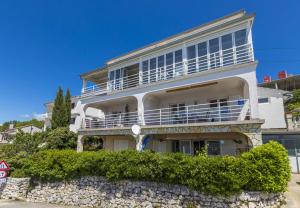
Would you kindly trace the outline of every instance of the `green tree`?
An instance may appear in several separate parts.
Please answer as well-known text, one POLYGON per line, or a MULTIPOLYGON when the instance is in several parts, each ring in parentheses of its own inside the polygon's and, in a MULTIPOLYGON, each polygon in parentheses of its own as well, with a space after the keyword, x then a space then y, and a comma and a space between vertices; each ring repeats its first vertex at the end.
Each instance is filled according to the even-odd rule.
POLYGON ((300 89, 293 91, 293 97, 288 103, 288 109, 291 111, 296 110, 294 109, 300 108, 300 89))
POLYGON ((65 119, 67 120, 65 120, 67 124, 70 124, 71 118, 71 111, 72 107, 71 98, 71 94, 69 89, 67 89, 65 97, 65 111, 66 109, 65 115, 65 119))
POLYGON ((66 116, 65 102, 63 92, 63 90, 59 86, 57 93, 54 103, 54 107, 53 107, 51 123, 52 129, 55 129, 59 127, 66 127, 67 125, 66 120, 66 116))
POLYGON ((46 144, 45 149, 74 149, 76 148, 77 140, 77 134, 71 131, 66 127, 61 127, 57 128, 48 132, 46 138, 46 144))

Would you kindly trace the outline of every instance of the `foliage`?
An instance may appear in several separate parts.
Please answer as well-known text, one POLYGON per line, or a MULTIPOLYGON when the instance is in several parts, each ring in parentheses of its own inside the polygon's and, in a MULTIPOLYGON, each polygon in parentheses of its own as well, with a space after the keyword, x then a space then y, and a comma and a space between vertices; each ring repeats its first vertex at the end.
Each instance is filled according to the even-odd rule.
POLYGON ((65 103, 64 99, 63 90, 59 87, 54 103, 54 106, 52 112, 52 116, 51 123, 52 129, 55 129, 59 127, 66 127, 67 125, 66 121, 65 120, 65 114, 66 110, 65 107, 65 103))
POLYGON ((272 141, 267 144, 258 147, 242 155, 242 159, 246 162, 246 166, 243 171, 244 171, 244 175, 248 177, 248 180, 252 182, 245 185, 246 190, 252 190, 274 192, 279 192, 285 190, 284 188, 287 187, 287 183, 290 179, 291 171, 289 164, 288 153, 284 147, 280 144, 276 142, 272 141))
MULTIPOLYGON (((287 104, 288 104, 287 106, 290 111, 292 111, 296 109, 300 109, 300 89, 298 90, 294 90, 293 93, 293 97, 289 100, 287 104)), ((293 113, 295 116, 300 114, 299 112, 293 112, 293 113)))
POLYGON ((84 151, 95 151, 103 149, 103 141, 101 137, 97 136, 86 136, 83 138, 84 144, 84 151))
POLYGON ((286 150, 279 144, 275 142, 271 142, 251 150, 240 157, 233 157, 229 156, 221 157, 207 157, 201 156, 193 157, 180 153, 171 153, 165 154, 155 153, 148 151, 143 152, 131 151, 111 152, 102 150, 95 152, 87 152, 77 153, 72 150, 54 150, 42 151, 34 154, 27 159, 21 160, 22 166, 17 174, 29 176, 35 179, 46 181, 66 180, 83 176, 103 176, 112 181, 127 179, 130 180, 137 180, 161 182, 172 184, 181 184, 200 191, 210 194, 224 195, 227 196, 234 193, 239 192, 244 189, 247 190, 271 192, 279 192, 284 191, 290 178, 290 169, 286 150))
POLYGON ((45 142, 46 140, 47 146, 46 144, 46 149, 74 149, 76 148, 77 140, 77 134, 73 133, 75 132, 70 131, 68 127, 60 127, 47 132, 46 138, 45 142))
POLYGON ((69 125, 71 121, 71 113, 72 107, 71 96, 70 91, 68 88, 65 96, 65 121, 68 125, 69 125))
POLYGON ((39 128, 42 129, 44 125, 44 122, 42 121, 40 121, 36 119, 31 119, 33 120, 25 121, 16 121, 16 120, 5 122, 0 127, 0 132, 1 132, 5 131, 9 129, 9 125, 12 124, 14 124, 14 127, 19 128, 26 126, 27 126, 31 125, 39 128))
POLYGON ((69 90, 68 88, 65 97, 61 87, 59 87, 57 93, 54 103, 54 106, 52 112, 51 125, 52 129, 55 129, 61 127, 68 127, 70 123, 71 119, 71 95, 69 90))

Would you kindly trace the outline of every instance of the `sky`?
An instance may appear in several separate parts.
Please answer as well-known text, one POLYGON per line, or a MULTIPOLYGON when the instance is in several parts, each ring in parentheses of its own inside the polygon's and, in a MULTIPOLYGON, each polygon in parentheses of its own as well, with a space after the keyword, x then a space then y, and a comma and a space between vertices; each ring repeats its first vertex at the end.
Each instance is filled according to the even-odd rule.
POLYGON ((244 8, 248 13, 257 13, 253 29, 253 37, 255 57, 259 62, 257 70, 257 78, 260 83, 264 75, 270 75, 275 79, 279 70, 287 70, 289 74, 300 74, 300 4, 299 0, 272 1, 256 0, 219 0, 215 1, 183 0, 111 0, 104 1, 84 0, 12 0, 6 1, 0 0, 0 123, 10 120, 27 120, 39 116, 46 111, 44 104, 54 99, 58 86, 64 89, 70 88, 72 95, 79 95, 82 85, 79 75, 103 65, 109 59, 167 37, 229 14, 244 8))

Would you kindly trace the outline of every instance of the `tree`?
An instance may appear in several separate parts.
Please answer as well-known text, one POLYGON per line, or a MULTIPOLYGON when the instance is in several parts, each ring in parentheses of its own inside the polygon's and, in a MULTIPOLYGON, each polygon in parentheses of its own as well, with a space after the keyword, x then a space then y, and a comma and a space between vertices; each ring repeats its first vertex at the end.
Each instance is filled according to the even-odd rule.
POLYGON ((300 89, 293 91, 293 97, 288 103, 288 108, 291 112, 292 111, 296 109, 300 108, 300 89))
POLYGON ((68 88, 65 96, 65 110, 66 110, 65 114, 65 118, 66 124, 68 124, 69 126, 71 119, 71 113, 72 105, 71 98, 71 94, 69 89, 68 88))
POLYGON ((52 129, 55 129, 59 127, 65 127, 67 126, 66 119, 65 98, 64 100, 63 90, 59 86, 57 93, 54 103, 54 107, 53 107, 51 123, 52 129))
POLYGON ((47 145, 46 144, 46 149, 75 149, 77 144, 77 134, 72 132, 68 128, 64 127, 61 127, 57 128, 48 132, 46 137, 46 141, 47 145))

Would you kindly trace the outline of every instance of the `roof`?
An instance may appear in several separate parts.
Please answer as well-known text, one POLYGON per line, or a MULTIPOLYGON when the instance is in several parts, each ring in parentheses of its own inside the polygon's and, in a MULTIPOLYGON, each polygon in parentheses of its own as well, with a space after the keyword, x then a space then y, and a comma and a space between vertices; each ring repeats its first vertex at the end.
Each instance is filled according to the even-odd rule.
POLYGON ((191 38, 211 32, 220 28, 236 22, 253 18, 256 14, 247 14, 243 9, 239 11, 235 12, 226 16, 222 17, 210 22, 201 25, 185 31, 172 36, 168 37, 164 39, 145 46, 141 48, 132 51, 107 61, 105 65, 94 70, 81 74, 81 78, 98 72, 107 70, 107 67, 113 65, 120 63, 120 62, 140 56, 155 50, 158 50, 164 47, 176 44, 179 42, 184 41, 191 38))

